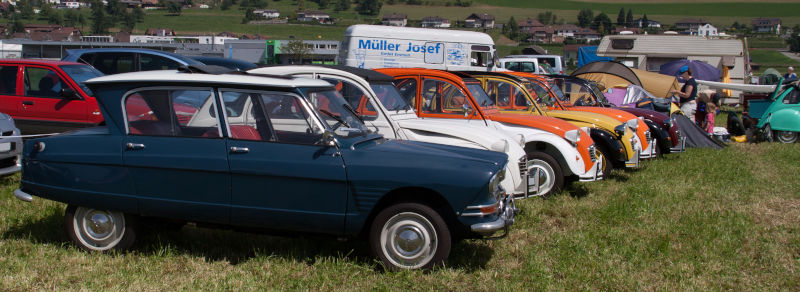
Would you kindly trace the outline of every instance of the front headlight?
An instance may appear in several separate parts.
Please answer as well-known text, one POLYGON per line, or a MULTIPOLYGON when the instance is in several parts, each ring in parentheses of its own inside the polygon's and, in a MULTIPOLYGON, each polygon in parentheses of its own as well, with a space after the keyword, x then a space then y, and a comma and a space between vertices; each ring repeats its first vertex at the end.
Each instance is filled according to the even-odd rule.
POLYGON ((580 140, 580 130, 574 129, 576 130, 572 130, 565 132, 564 137, 565 139, 574 145, 578 145, 577 144, 580 140))
POLYGON ((490 148, 491 150, 499 152, 508 152, 509 147, 509 143, 505 140, 501 140, 492 144, 490 148))
POLYGON ((631 119, 626 122, 626 125, 634 131, 635 131, 638 129, 639 121, 638 119, 631 119))
POLYGON ((500 183, 505 177, 505 167, 500 170, 490 179, 489 186, 489 195, 496 199, 497 201, 501 201, 504 191, 500 183))

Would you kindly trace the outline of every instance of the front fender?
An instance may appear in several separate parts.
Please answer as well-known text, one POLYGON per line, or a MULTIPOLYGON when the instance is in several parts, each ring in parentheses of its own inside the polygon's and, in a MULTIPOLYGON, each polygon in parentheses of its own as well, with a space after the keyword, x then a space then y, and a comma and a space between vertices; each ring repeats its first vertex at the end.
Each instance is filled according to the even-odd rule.
POLYGON ((778 110, 772 113, 766 118, 759 121, 759 128, 763 128, 767 124, 769 124, 772 130, 783 131, 800 131, 800 108, 789 108, 778 110))
POLYGON ((625 150, 619 140, 615 138, 612 134, 607 131, 600 129, 594 128, 590 128, 590 135, 591 137, 599 147, 604 147, 607 149, 611 156, 609 160, 614 161, 623 161, 627 160, 625 154, 625 150))
POLYGON ((558 161, 563 170, 565 170, 565 175, 567 174, 566 169, 570 173, 578 175, 586 173, 593 163, 589 162, 589 167, 586 166, 584 158, 575 146, 573 146, 563 138, 552 133, 529 127, 514 124, 510 124, 497 122, 493 122, 493 125, 499 129, 510 133, 523 135, 526 146, 531 144, 548 145, 557 151, 557 153, 548 153, 558 161))
POLYGON ((648 119, 644 119, 644 121, 647 125, 650 131, 653 138, 657 140, 657 147, 659 147, 664 154, 669 153, 672 146, 671 139, 669 133, 655 122, 648 119))

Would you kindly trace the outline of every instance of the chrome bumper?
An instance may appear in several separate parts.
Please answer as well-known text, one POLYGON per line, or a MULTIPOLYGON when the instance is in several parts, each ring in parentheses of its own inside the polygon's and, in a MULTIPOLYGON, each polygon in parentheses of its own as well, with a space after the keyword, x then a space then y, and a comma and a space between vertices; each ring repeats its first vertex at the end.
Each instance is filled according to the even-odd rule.
POLYGON ((33 196, 25 192, 20 189, 16 189, 13 193, 16 198, 23 201, 28 202, 32 202, 33 198, 33 196))
POLYGON ((583 174, 578 176, 580 182, 598 181, 603 179, 603 171, 602 173, 603 165, 603 161, 602 157, 599 157, 590 170, 583 174))
POLYGON ((650 139, 652 140, 648 140, 648 144, 649 144, 647 148, 641 150, 640 158, 645 159, 655 158, 656 156, 657 139, 650 139))
POLYGON ((513 196, 508 195, 501 205, 501 214, 497 220, 490 222, 479 223, 471 225, 471 231, 472 231, 490 239, 497 239, 505 237, 508 233, 509 227, 514 224, 516 215, 518 210, 515 204, 513 196), (491 236, 496 232, 503 229, 503 234, 498 236, 491 236))
POLYGON ((674 152, 685 152, 686 148, 686 137, 685 137, 681 135, 678 139, 679 139, 679 142, 677 146, 670 148, 671 153, 674 152))
POLYGON ((640 151, 634 151, 634 156, 629 160, 625 162, 625 166, 628 168, 634 168, 639 167, 640 157, 640 151))

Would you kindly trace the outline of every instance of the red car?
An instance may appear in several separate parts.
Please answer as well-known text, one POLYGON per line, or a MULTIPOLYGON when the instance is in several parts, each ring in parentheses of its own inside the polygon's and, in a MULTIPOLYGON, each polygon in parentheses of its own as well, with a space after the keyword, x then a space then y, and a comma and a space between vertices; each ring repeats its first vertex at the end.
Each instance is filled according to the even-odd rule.
POLYGON ((25 134, 50 133, 97 125, 103 122, 103 117, 97 103, 90 90, 82 83, 87 80, 104 74, 90 66, 81 63, 57 61, 18 59, 1 59, 0 64, 0 111, 13 117, 19 129, 25 134))

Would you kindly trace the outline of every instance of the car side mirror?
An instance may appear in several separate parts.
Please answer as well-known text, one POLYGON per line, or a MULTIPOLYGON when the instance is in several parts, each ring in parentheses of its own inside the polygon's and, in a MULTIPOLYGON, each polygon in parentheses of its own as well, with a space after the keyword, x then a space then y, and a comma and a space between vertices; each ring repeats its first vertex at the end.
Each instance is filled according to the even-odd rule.
POLYGON ((337 140, 335 137, 334 133, 327 129, 323 132, 321 140, 323 146, 324 145, 328 147, 337 147, 337 149, 339 145, 337 140))
POLYGON ((69 100, 75 99, 79 99, 79 96, 78 96, 76 91, 71 88, 62 88, 60 91, 60 96, 65 99, 71 99, 69 100))
POLYGON ((471 107, 466 104, 464 104, 463 103, 462 108, 464 112, 464 116, 467 117, 472 114, 473 110, 471 107))

